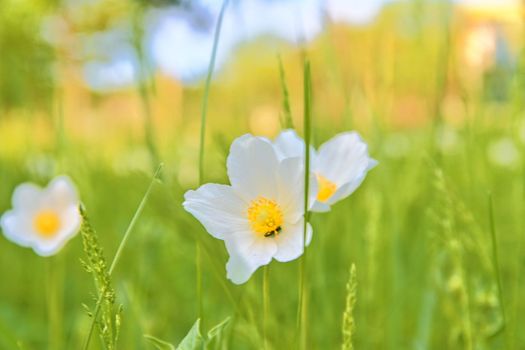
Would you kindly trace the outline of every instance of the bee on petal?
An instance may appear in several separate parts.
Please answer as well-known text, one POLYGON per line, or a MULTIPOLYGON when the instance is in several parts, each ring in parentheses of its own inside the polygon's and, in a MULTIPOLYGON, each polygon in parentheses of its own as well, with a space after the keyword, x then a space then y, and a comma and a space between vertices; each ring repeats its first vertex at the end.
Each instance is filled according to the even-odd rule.
MULTIPOLYGON (((282 262, 292 261, 302 255, 305 243, 309 244, 312 234, 312 227, 307 226, 306 242, 303 242, 304 226, 304 163, 301 157, 279 158, 274 147, 269 140, 247 134, 235 140, 232 144, 227 161, 227 169, 231 185, 206 184, 194 191, 188 191, 185 195, 184 208, 199 220, 209 233, 214 237, 224 241, 230 257, 226 267, 228 279, 237 284, 245 283, 259 267, 270 263, 272 259, 282 262)), ((317 183, 312 176, 309 203, 313 204, 317 195, 317 183)))
MULTIPOLYGON (((352 194, 361 184, 364 180, 368 171, 377 165, 377 161, 369 157, 367 145, 356 132, 344 132, 334 137, 320 146, 319 150, 311 149, 311 170, 317 180, 318 186, 317 199, 311 211, 318 212, 329 211, 332 205, 352 194)), ((290 157, 304 157, 304 141, 292 130, 284 130, 276 139, 274 143, 277 153, 282 160, 290 157)))
POLYGON ((75 186, 67 176, 58 176, 47 187, 43 189, 31 183, 25 183, 18 186, 15 190, 12 197, 12 209, 4 214, 0 220, 2 230, 7 239, 24 247, 31 247, 39 256, 50 256, 56 254, 79 230, 81 223, 81 218, 78 207, 79 203, 78 195, 75 186))

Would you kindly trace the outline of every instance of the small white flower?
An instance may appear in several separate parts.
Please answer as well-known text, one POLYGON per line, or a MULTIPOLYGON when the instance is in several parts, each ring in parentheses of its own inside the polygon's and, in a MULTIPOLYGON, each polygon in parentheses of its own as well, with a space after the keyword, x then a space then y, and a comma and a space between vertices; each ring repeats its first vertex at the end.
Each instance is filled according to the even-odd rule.
POLYGON ((13 193, 12 202, 13 209, 5 213, 0 220, 0 225, 6 238, 24 247, 30 247, 40 256, 50 256, 56 253, 78 232, 81 222, 81 217, 78 209, 79 201, 75 187, 69 178, 65 176, 61 176, 54 179, 47 188, 43 189, 31 183, 25 183, 18 186, 13 193))
MULTIPOLYGON (((257 268, 270 263, 272 258, 283 263, 300 257, 303 251, 304 195, 304 166, 302 158, 294 157, 280 160, 270 140, 247 134, 235 140, 232 144, 227 161, 227 168, 231 186, 216 184, 206 184, 194 191, 188 191, 185 195, 184 208, 198 219, 213 237, 224 240, 230 257, 226 267, 228 278, 237 285, 247 281, 257 268)), ((317 195, 315 178, 312 177, 311 203, 317 195)), ((312 228, 308 224, 307 245, 312 237, 312 228)))
MULTIPOLYGON (((352 194, 362 183, 368 171, 377 165, 377 161, 369 157, 367 145, 356 132, 346 132, 337 135, 325 143, 316 151, 312 148, 310 152, 311 156, 311 172, 316 176, 319 190, 312 211, 322 212, 330 210, 330 206, 352 194)), ((292 130, 284 130, 277 138, 274 143, 276 149, 281 159, 285 159, 289 157, 304 157, 305 142, 292 130)))

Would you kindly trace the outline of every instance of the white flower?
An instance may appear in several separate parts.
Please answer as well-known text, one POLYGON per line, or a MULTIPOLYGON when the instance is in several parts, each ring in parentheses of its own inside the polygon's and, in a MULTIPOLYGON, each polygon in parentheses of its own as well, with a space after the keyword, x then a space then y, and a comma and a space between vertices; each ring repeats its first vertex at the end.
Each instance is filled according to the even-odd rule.
MULTIPOLYGON (((367 145, 356 132, 347 132, 337 135, 322 145, 317 152, 311 147, 311 172, 317 177, 318 189, 317 199, 311 211, 321 212, 330 210, 330 206, 352 194, 362 183, 368 171, 377 165, 377 161, 369 157, 367 145)), ((284 130, 273 143, 280 158, 285 159, 289 157, 304 157, 304 141, 292 130, 284 130)))
MULTIPOLYGON (((302 158, 293 157, 280 160, 272 144, 269 140, 247 134, 235 140, 232 144, 227 161, 228 176, 232 185, 206 184, 195 191, 188 191, 185 195, 184 208, 198 219, 213 237, 224 240, 230 257, 226 267, 228 279, 237 284, 241 284, 247 281, 257 268, 270 263, 272 258, 283 263, 300 257, 303 251, 304 197, 304 167, 302 158)), ((312 176, 311 203, 317 195, 315 180, 312 176)), ((312 228, 308 224, 307 237, 307 245, 311 239, 312 228)))
POLYGON ((50 256, 56 253, 78 232, 81 222, 81 217, 78 209, 79 201, 75 187, 69 178, 65 176, 61 176, 54 179, 45 190, 31 183, 25 183, 18 186, 13 193, 12 202, 13 209, 5 213, 0 220, 0 225, 6 238, 24 247, 30 247, 38 254, 42 256, 50 256))

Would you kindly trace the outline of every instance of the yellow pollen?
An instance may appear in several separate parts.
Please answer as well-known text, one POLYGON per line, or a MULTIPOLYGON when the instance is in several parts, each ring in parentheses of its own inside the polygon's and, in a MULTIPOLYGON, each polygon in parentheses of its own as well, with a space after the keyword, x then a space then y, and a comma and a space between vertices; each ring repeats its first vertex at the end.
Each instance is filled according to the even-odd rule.
POLYGON ((61 225, 59 216, 55 212, 46 210, 47 211, 42 211, 37 214, 34 219, 33 224, 35 229, 38 234, 46 238, 49 238, 55 235, 58 231, 61 225))
POLYGON ((336 184, 319 174, 316 174, 317 179, 319 187, 318 195, 317 196, 317 200, 321 202, 325 202, 336 192, 337 188, 336 184))
POLYGON ((283 222, 283 214, 281 209, 277 203, 273 200, 270 200, 263 197, 259 197, 251 202, 250 206, 248 209, 248 217, 252 230, 259 234, 269 237, 280 233, 283 222))

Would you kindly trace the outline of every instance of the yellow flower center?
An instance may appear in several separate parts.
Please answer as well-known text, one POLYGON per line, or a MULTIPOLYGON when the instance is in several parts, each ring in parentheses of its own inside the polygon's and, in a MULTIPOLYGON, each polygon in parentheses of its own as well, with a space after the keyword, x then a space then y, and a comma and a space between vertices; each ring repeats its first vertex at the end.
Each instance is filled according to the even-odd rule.
POLYGON ((337 188, 336 184, 319 174, 316 174, 317 179, 319 188, 317 196, 317 200, 324 203, 325 202, 336 192, 337 188))
POLYGON ((269 237, 279 234, 282 228, 283 220, 283 214, 281 209, 275 201, 263 197, 259 197, 251 202, 250 206, 248 209, 248 217, 252 230, 259 234, 269 237))
POLYGON ((59 216, 53 211, 45 210, 47 211, 42 211, 37 214, 34 219, 33 224, 35 229, 38 234, 46 238, 54 236, 58 231, 61 225, 59 216))

